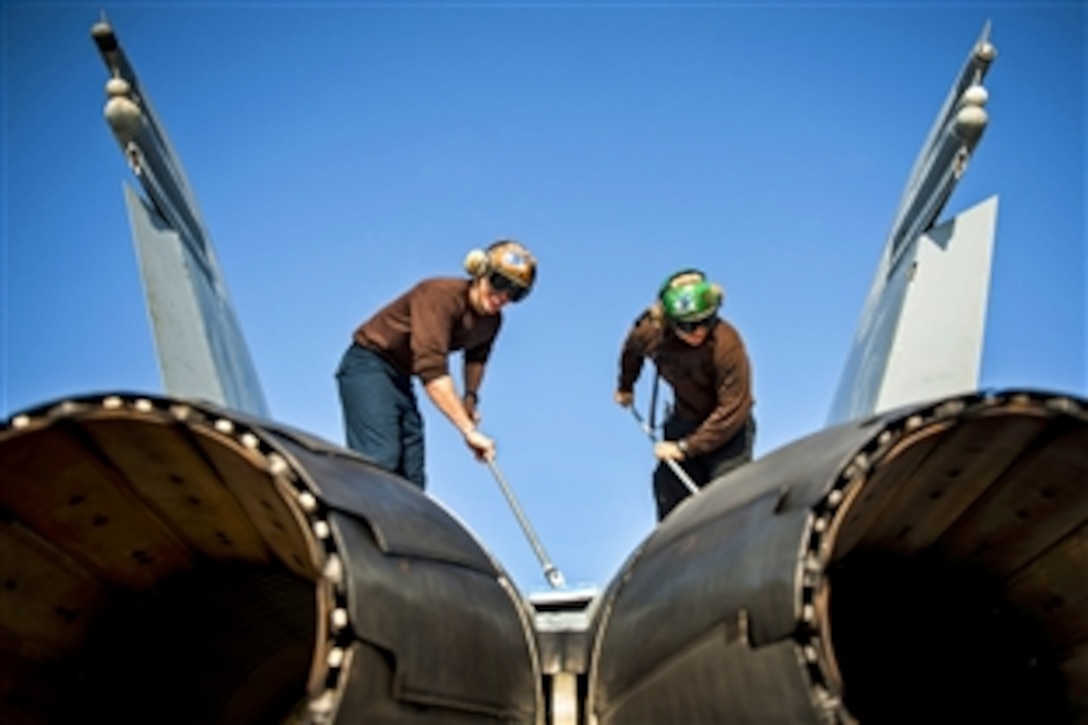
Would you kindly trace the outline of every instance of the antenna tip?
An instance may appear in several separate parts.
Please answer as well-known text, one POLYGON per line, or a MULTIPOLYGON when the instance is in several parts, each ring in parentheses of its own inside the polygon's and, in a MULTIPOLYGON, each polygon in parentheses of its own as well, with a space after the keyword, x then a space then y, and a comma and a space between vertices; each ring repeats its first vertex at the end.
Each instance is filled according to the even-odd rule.
POLYGON ((977 61, 987 63, 991 62, 996 58, 997 52, 996 47, 991 43, 987 41, 977 44, 974 54, 977 61))
POLYGON ((103 13, 98 21, 92 26, 91 31, 92 36, 96 38, 107 37, 113 33, 112 28, 103 13))

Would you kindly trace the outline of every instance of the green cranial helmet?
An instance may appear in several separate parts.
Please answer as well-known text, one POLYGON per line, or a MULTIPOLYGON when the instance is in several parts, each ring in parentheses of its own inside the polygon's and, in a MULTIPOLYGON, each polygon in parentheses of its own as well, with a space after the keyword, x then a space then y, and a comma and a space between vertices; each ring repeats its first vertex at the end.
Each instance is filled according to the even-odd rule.
POLYGON ((711 318, 717 313, 723 298, 723 292, 719 286, 710 282, 702 272, 692 269, 687 269, 672 275, 663 283, 659 292, 659 298, 665 317, 672 322, 697 322, 711 318))

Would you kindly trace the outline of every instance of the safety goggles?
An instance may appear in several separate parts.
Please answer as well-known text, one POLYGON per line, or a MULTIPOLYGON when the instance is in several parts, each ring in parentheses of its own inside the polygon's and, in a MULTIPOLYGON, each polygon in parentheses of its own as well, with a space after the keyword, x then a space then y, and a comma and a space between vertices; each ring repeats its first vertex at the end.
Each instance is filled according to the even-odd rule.
POLYGON ((692 334, 702 327, 708 327, 713 317, 696 321, 672 321, 671 326, 676 330, 688 334, 692 334))
POLYGON ((524 298, 528 293, 529 289, 519 284, 513 280, 498 272, 492 272, 488 277, 489 285, 495 292, 500 293, 505 292, 511 302, 517 302, 524 298))

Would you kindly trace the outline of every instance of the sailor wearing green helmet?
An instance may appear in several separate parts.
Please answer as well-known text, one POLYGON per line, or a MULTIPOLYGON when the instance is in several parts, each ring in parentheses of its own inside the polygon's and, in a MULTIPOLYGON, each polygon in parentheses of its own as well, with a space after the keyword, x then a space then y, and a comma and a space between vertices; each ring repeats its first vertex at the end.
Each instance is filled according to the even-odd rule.
POLYGON ((659 375, 672 386, 675 404, 664 424, 664 440, 655 444, 654 452, 659 462, 652 479, 659 522, 690 493, 665 461, 676 461, 700 488, 751 460, 755 434, 750 363, 740 335, 731 324, 717 316, 725 293, 697 269, 684 269, 666 279, 659 290, 657 301, 639 317, 625 339, 620 358, 616 403, 629 408, 634 402, 633 390, 646 357, 655 363, 659 375))

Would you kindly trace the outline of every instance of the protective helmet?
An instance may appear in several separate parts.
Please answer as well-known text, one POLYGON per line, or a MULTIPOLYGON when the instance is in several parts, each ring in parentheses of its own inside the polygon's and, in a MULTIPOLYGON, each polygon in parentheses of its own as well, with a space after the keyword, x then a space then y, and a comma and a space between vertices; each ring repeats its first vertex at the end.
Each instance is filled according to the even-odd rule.
POLYGON ((475 278, 487 276, 493 287, 509 294, 511 301, 519 301, 528 295, 534 283, 536 275, 537 263, 531 252, 523 245, 513 240, 499 240, 490 245, 486 250, 472 250, 465 259, 465 269, 475 278))
POLYGON ((688 323, 706 320, 716 315, 725 295, 721 287, 709 281, 701 271, 693 269, 686 269, 669 276, 661 286, 658 296, 662 311, 667 320, 674 323, 688 323))

